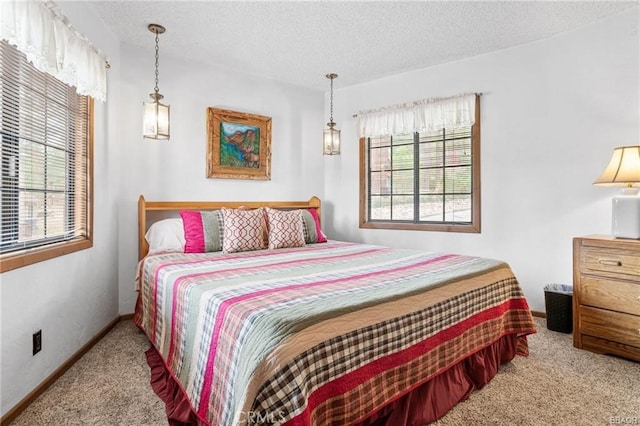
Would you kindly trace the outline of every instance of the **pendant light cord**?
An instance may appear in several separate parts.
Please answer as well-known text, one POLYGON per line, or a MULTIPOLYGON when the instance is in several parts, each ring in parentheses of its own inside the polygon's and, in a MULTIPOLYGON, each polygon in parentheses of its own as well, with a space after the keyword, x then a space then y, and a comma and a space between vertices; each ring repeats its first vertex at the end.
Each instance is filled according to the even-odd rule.
POLYGON ((331 77, 330 80, 330 123, 333 123, 333 79, 335 78, 331 77))
POLYGON ((154 90, 156 95, 158 94, 159 90, 159 35, 158 31, 155 31, 155 85, 154 90))

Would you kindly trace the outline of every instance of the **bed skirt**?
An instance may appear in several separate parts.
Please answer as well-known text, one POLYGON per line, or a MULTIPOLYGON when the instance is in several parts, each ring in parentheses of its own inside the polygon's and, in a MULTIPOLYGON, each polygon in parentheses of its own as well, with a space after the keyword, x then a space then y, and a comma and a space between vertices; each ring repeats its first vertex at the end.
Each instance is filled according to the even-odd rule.
MULTIPOLYGON (((359 422, 357 426, 373 426, 424 425, 435 421, 443 416, 460 401, 466 400, 473 391, 480 389, 496 375, 501 365, 512 360, 517 353, 519 337, 514 334, 504 336, 491 345, 480 350, 378 410, 359 422)), ((193 411, 182 388, 168 371, 162 359, 152 345, 146 352, 146 358, 151 370, 151 385, 156 394, 165 402, 169 426, 199 425, 207 425, 193 411)))

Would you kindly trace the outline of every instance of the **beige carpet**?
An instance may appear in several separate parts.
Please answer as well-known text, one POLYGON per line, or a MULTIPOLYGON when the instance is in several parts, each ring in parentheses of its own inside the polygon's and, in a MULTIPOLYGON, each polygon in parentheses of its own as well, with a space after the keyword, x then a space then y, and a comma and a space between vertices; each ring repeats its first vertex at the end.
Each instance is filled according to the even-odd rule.
MULTIPOLYGON (((578 425, 606 425, 620 417, 628 424, 640 424, 640 364, 612 357, 593 354, 573 348, 570 335, 548 331, 543 320, 536 319, 540 333, 529 338, 531 355, 527 358, 519 357, 502 368, 497 376, 483 389, 473 394, 470 399, 459 404, 436 424, 443 425, 550 425, 555 424, 578 425)), ((58 425, 167 425, 163 405, 150 388, 149 374, 144 355, 148 343, 144 335, 135 328, 129 320, 121 323, 101 341, 12 423, 13 426, 58 425)))

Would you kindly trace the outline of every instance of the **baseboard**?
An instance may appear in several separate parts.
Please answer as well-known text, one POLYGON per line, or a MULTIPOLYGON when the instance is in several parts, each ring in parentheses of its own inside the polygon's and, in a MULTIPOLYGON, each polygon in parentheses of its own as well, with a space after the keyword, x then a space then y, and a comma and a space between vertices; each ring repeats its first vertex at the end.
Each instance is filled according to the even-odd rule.
POLYGON ((545 318, 546 318, 546 313, 541 311, 531 311, 531 312, 534 317, 545 318))
POLYGON ((88 342, 75 353, 61 366, 49 376, 39 385, 3 416, 0 419, 0 426, 7 426, 38 397, 43 393, 60 377, 68 370, 100 340, 121 321, 133 318, 133 314, 125 315, 119 316, 114 319, 88 342))

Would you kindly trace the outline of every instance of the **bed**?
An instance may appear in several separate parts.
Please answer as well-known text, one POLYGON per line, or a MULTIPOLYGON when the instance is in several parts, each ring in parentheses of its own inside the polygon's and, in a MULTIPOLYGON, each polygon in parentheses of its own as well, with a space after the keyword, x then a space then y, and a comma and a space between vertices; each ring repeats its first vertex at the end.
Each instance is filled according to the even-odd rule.
POLYGON ((152 342, 147 354, 154 391, 165 401, 170 424, 226 425, 247 424, 324 425, 422 425, 436 420, 493 378, 501 365, 517 355, 528 355, 526 336, 536 329, 523 292, 507 263, 471 256, 400 249, 322 239, 320 200, 284 202, 149 202, 141 196, 138 205, 139 233, 138 299, 133 320, 152 342), (183 253, 178 250, 149 249, 150 223, 180 214, 186 235, 185 251, 193 251, 189 214, 203 219, 214 212, 221 217, 205 226, 219 245, 200 242, 196 253, 183 253), (242 237, 247 231, 243 226, 233 228, 234 219, 257 216, 262 218, 262 235, 253 239, 264 246, 278 242, 283 234, 297 242, 303 234, 305 242, 266 248, 243 250, 228 249, 237 231, 242 237))

